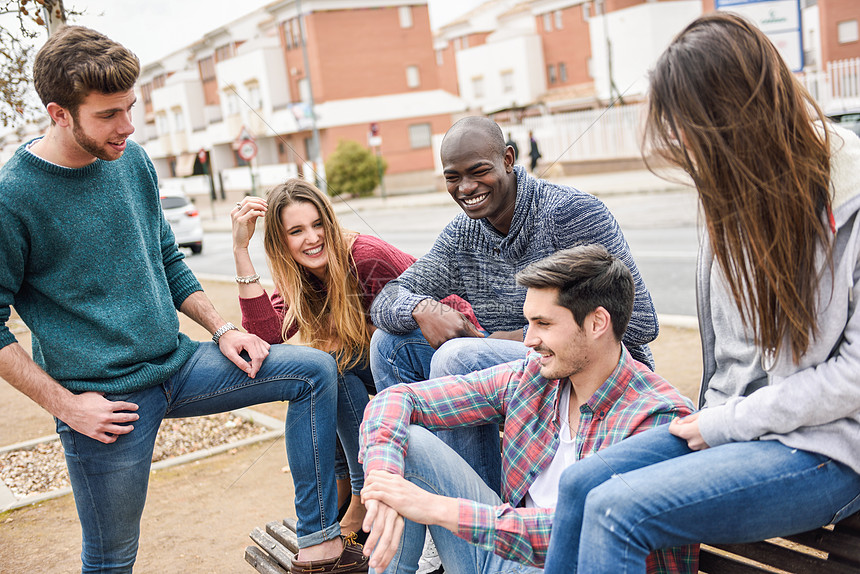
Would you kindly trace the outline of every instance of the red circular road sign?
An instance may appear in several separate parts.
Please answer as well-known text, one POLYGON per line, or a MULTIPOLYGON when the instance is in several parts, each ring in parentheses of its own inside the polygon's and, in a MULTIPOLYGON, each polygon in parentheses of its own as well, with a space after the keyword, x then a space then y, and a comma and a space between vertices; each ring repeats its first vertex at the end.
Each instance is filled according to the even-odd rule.
POLYGON ((256 155, 258 150, 255 142, 247 139, 240 142, 237 152, 240 158, 246 161, 251 161, 256 155))

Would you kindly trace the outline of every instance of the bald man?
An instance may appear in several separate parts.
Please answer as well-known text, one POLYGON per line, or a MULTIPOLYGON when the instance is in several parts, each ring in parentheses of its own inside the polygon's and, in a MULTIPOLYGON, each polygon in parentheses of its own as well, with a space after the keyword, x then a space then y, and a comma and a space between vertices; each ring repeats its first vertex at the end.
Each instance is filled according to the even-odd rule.
MULTIPOLYGON (((489 118, 475 116, 462 119, 449 128, 441 145, 441 157, 447 190, 463 211, 442 232, 429 252, 381 291, 371 307, 371 318, 378 329, 372 338, 370 362, 378 391, 399 383, 409 383, 455 374, 463 374, 526 357, 527 349, 523 342, 528 323, 522 311, 527 289, 517 285, 514 276, 525 267, 560 250, 583 244, 601 244, 631 270, 635 287, 635 302, 632 316, 622 340, 634 358, 653 369, 653 361, 648 344, 657 336, 658 326, 654 306, 618 224, 602 202, 588 193, 531 177, 524 168, 514 165, 514 150, 506 145, 501 128, 489 118), (453 293, 470 302, 484 331, 479 331, 460 313, 438 302, 453 293)), ((461 455, 498 495, 501 482, 501 461, 497 425, 440 432, 439 436, 461 455)))

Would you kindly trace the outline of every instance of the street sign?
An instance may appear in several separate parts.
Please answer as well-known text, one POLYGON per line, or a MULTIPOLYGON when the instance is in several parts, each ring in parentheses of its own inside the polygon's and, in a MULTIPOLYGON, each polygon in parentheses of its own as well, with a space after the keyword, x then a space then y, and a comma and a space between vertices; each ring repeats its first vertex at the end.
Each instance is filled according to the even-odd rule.
POLYGON ((246 161, 250 162, 257 154, 257 147, 256 143, 252 140, 247 140, 247 139, 240 142, 237 151, 239 157, 246 161))

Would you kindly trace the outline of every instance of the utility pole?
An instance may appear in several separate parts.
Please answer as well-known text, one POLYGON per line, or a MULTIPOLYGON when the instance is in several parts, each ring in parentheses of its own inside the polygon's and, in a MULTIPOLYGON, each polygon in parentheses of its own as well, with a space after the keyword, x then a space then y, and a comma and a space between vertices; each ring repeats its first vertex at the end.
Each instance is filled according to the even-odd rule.
MULTIPOLYGON (((322 160, 321 147, 319 133, 317 126, 311 74, 307 50, 306 41, 307 37, 304 16, 301 4, 301 0, 296 0, 296 5, 299 17, 299 21, 303 61, 308 88, 308 104, 310 108, 313 147, 317 157, 313 158, 317 170, 323 165, 322 160)), ((324 177, 317 177, 318 183, 322 192, 327 193, 327 184, 324 177)))
POLYGON ((61 27, 66 24, 66 17, 63 4, 63 0, 44 0, 43 7, 42 8, 46 27, 48 31, 49 36, 56 32, 61 27))

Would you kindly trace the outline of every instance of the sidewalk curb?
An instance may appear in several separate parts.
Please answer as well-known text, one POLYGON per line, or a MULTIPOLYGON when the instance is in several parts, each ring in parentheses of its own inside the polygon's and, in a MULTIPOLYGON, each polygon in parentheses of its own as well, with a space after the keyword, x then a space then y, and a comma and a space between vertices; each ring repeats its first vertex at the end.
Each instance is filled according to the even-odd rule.
MULTIPOLYGON (((239 417, 273 430, 268 432, 225 444, 159 461, 151 465, 150 473, 192 462, 231 450, 261 442, 277 439, 284 435, 284 422, 249 408, 242 408, 230 412, 239 417)), ((71 487, 65 487, 45 493, 40 493, 19 498, 0 480, 0 513, 2 513, 64 496, 72 492, 71 487)), ((59 436, 55 434, 0 448, 0 453, 31 447, 41 443, 58 440, 59 436)))

